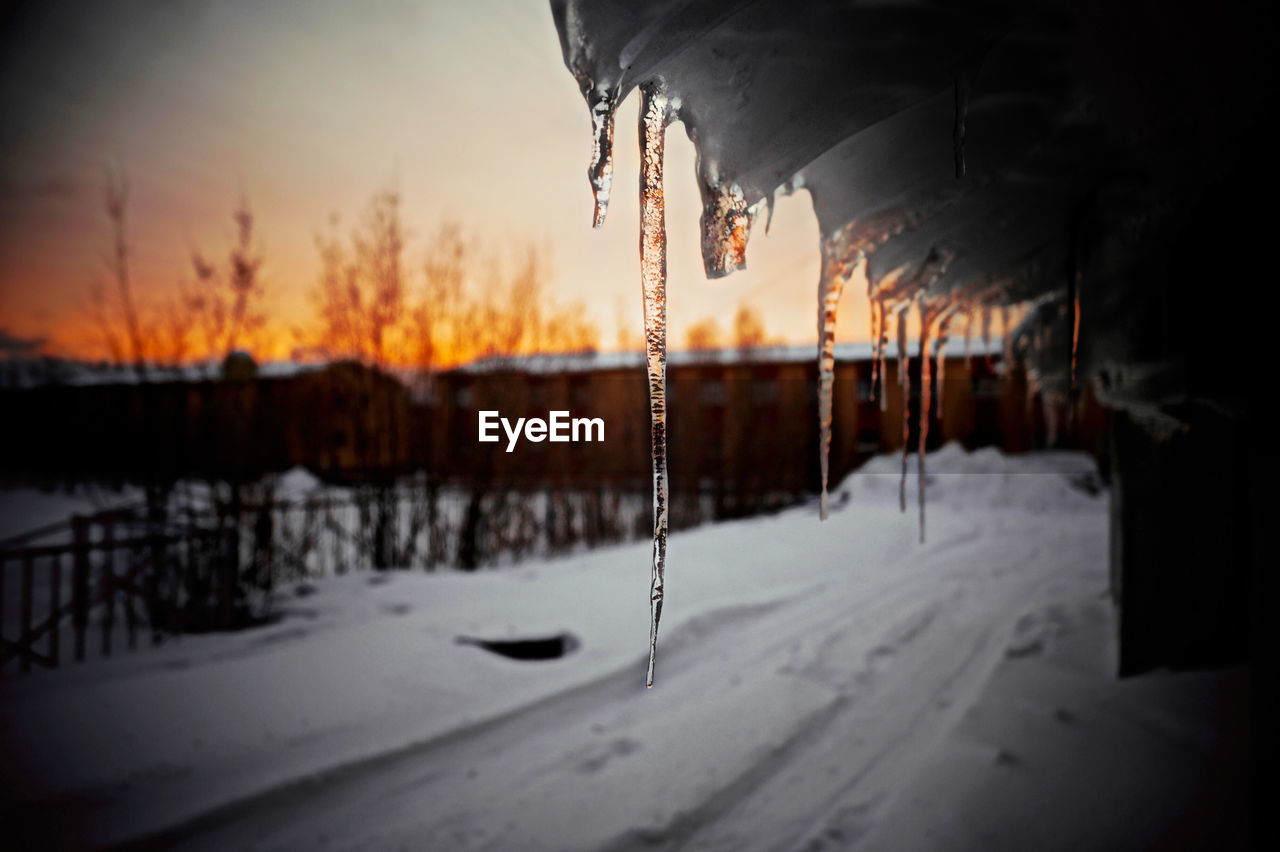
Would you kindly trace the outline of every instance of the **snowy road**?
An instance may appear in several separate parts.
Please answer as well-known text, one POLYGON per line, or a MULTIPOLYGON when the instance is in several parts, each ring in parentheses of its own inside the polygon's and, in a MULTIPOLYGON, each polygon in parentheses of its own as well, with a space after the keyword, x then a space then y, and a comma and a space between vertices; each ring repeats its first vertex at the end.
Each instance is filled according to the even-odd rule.
MULTIPOLYGON (((1073 705, 1076 698, 1132 689, 1109 680, 1105 498, 1090 497, 1069 484, 1084 471, 1078 459, 1058 458, 1049 464, 950 454, 935 467, 979 472, 941 474, 931 486, 929 543, 916 545, 915 515, 897 513, 895 478, 864 474, 838 490, 832 520, 819 526, 811 508, 675 535, 655 689, 644 691, 646 544, 474 577, 402 575, 375 586, 349 577, 323 584, 308 628, 286 618, 277 640, 232 649, 203 647, 178 666, 139 664, 124 676, 88 678, 75 689, 33 689, 4 722, 51 741, 57 731, 34 720, 38 712, 69 720, 68 702, 107 708, 115 689, 150 697, 79 737, 101 765, 48 782, 82 801, 91 836, 115 840, 145 837, 182 848, 567 849, 711 849, 932 848, 936 825, 921 816, 937 766, 958 748, 970 758, 956 783, 977 789, 1013 772, 1015 785, 1038 795, 1115 759, 1115 744, 1140 752, 1144 735, 1172 762, 1204 752, 1203 721, 1189 710, 1152 735, 1148 702, 1118 703, 1108 727, 1087 725, 1092 708, 1073 705), (1079 685, 1047 692, 1035 718, 1072 719, 1072 736, 1038 767, 1018 757, 1053 739, 1054 729, 1032 741, 1003 723, 1039 701, 1031 691, 1012 712, 990 688, 1061 664, 1082 673, 1079 685), (449 636, 548 632, 551 627, 573 630, 583 647, 558 661, 518 662, 448 642, 449 636), (160 742, 110 752, 97 739, 151 722, 160 742), (997 716, 985 738, 964 733, 983 714, 997 716), (283 707, 304 707, 305 732, 283 707), (196 728, 202 747, 186 742, 196 728)), ((1067 848, 1115 830, 1132 804, 1160 807, 1142 778, 1148 767, 1118 764, 1132 788, 1104 785, 1115 819, 1042 836, 1024 825, 998 845, 1067 848)), ((1224 675, 1197 675, 1173 689, 1221 690, 1224 675)), ((979 840, 951 827, 952 847, 972 848, 979 840)))

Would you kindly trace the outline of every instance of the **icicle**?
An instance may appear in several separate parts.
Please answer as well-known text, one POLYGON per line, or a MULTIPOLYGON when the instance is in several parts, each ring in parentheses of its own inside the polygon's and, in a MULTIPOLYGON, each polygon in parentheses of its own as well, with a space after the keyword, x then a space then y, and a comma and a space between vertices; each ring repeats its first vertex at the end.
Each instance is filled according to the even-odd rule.
POLYGON ((912 304, 908 301, 898 309, 896 326, 898 350, 898 384, 905 389, 909 387, 907 345, 907 314, 912 304))
POLYGON ((668 514, 665 377, 666 373, 666 242, 663 185, 664 134, 669 120, 669 100, 658 84, 648 83, 641 87, 640 137, 642 158, 640 185, 641 223, 640 245, 651 422, 651 449, 654 487, 652 576, 651 581, 651 630, 646 687, 653 687, 657 633, 664 596, 668 514))
POLYGON ((899 384, 902 388, 902 422, 903 432, 902 439, 903 445, 902 468, 900 483, 900 511, 906 512, 906 481, 909 452, 909 408, 910 384, 908 372, 909 366, 907 355, 907 313, 910 307, 909 301, 897 313, 898 363, 899 384))
POLYGON ((925 493, 926 487, 925 468, 926 445, 929 426, 931 386, 930 344, 929 331, 932 320, 932 312, 927 312, 923 300, 917 304, 921 324, 920 339, 921 384, 918 417, 918 494, 919 520, 919 541, 923 544, 925 540, 925 493))
POLYGON ((1002 336, 1004 360, 1006 364, 1011 364, 1013 359, 1013 343, 1010 325, 1010 313, 1007 305, 1000 305, 1001 323, 1001 332, 1002 336))
POLYGON ((775 193, 771 192, 767 197, 767 212, 765 226, 765 235, 769 236, 776 203, 775 193))
POLYGON ((825 521, 828 517, 828 496, 829 456, 832 414, 832 397, 834 378, 834 348, 837 310, 845 281, 844 269, 830 244, 824 244, 822 268, 819 285, 819 306, 818 323, 819 345, 819 389, 818 412, 820 432, 820 459, 821 479, 820 520, 825 521))
POLYGON ((971 346, 973 319, 973 308, 966 313, 966 320, 964 330, 964 358, 966 369, 971 369, 972 364, 971 355, 971 346))
POLYGON ((885 300, 882 298, 877 301, 880 320, 880 334, 878 342, 878 351, 877 358, 880 381, 879 399, 881 412, 887 411, 887 397, 885 379, 885 364, 887 344, 887 317, 885 300))
POLYGON ((956 178, 963 178, 966 172, 965 153, 966 120, 970 96, 971 84, 968 72, 960 72, 955 77, 955 109, 953 131, 953 147, 956 178))
POLYGON ((701 184, 703 207, 701 220, 704 269, 708 278, 720 278, 746 266, 746 246, 757 207, 748 208, 741 188, 736 184, 728 186, 704 178, 701 184))
POLYGON ((944 412, 943 404, 944 398, 944 389, 946 349, 949 341, 949 330, 952 314, 947 313, 939 320, 937 340, 935 345, 936 377, 934 384, 936 388, 936 409, 941 423, 944 412))
POLYGON ((592 89, 588 97, 592 125, 593 143, 591 160, 588 169, 588 176, 593 192, 594 201, 593 228, 601 228, 604 222, 611 193, 613 162, 612 154, 614 129, 614 118, 618 92, 616 87, 612 89, 597 87, 592 89))
POLYGON ((1071 321, 1071 347, 1070 358, 1069 391, 1070 395, 1069 402, 1074 405, 1077 382, 1077 368, 1080 320, 1080 306, 1078 289, 1077 288, 1071 305, 1072 316, 1071 321))
POLYGON ((992 314, 990 306, 984 304, 981 308, 981 327, 980 331, 986 359, 988 366, 990 363, 990 352, 991 336, 992 314))
POLYGON ((878 302, 873 300, 869 304, 870 329, 873 346, 870 385, 871 399, 877 399, 877 387, 879 360, 879 346, 881 335, 880 324, 883 320, 882 316, 878 315, 878 302))

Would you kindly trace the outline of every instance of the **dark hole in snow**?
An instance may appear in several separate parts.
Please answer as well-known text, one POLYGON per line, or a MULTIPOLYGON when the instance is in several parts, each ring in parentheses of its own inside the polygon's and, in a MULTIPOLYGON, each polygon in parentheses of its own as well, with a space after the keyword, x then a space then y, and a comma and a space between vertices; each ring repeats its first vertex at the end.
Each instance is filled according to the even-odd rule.
POLYGON ((1094 471, 1088 471, 1068 478, 1072 487, 1091 496, 1097 496, 1103 491, 1103 484, 1099 475, 1094 471))
POLYGON ((569 633, 562 633, 551 637, 497 640, 488 640, 475 637, 460 636, 455 639, 456 644, 472 645, 511 659, 522 660, 538 660, 557 659, 575 650, 580 645, 577 637, 569 633))

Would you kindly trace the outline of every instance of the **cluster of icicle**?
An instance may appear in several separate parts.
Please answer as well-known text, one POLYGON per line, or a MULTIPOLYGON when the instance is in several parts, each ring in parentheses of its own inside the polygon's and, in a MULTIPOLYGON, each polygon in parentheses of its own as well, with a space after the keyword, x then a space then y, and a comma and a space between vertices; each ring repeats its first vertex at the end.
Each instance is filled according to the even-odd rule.
MULTIPOLYGON (((874 344, 872 392, 884 412, 887 408, 885 360, 892 324, 897 338, 897 380, 901 388, 903 444, 899 507, 906 512, 910 424, 908 353, 908 319, 913 306, 918 314, 921 375, 917 431, 919 532, 921 543, 925 537, 925 456, 931 408, 942 406, 945 353, 954 320, 962 315, 966 363, 976 317, 984 345, 990 345, 993 306, 1006 295, 999 285, 979 291, 934 293, 931 288, 945 273, 952 257, 944 251, 933 253, 909 275, 904 268, 869 282, 871 333, 874 344)), ((679 118, 680 103, 658 81, 642 84, 639 132, 641 151, 640 195, 641 217, 640 245, 653 474, 653 539, 650 598, 650 637, 646 686, 653 686, 658 628, 664 601, 668 519, 666 411, 666 239, 663 188, 664 139, 667 127, 679 118)), ((880 244, 918 222, 923 210, 910 220, 896 215, 849 225, 823 241, 818 314, 819 417, 821 486, 820 518, 827 519, 837 308, 846 283, 880 244)), ((721 277, 745 266, 745 253, 751 230, 762 213, 772 214, 772 196, 748 206, 739 187, 712 180, 703 182, 702 247, 707 277, 721 277)), ((606 215, 612 185, 612 147, 617 88, 594 87, 588 91, 593 131, 593 149, 588 174, 595 199, 593 225, 600 228, 606 215)), ((956 173, 963 176, 964 114, 968 87, 957 84, 956 173)), ((1007 309, 1001 307, 1006 346, 1012 346, 1007 309)), ((1076 324, 1072 322, 1073 372, 1076 324)), ((798 176, 788 188, 799 188, 803 180, 798 176)))
MULTIPOLYGON (((974 314, 980 316, 984 343, 990 343, 990 307, 985 303, 963 300, 952 293, 931 295, 928 288, 944 274, 951 258, 944 253, 932 255, 909 279, 895 273, 877 281, 867 279, 873 352, 871 384, 872 394, 884 412, 887 408, 885 360, 891 319, 895 326, 898 362, 896 373, 902 400, 902 468, 899 491, 900 509, 907 511, 906 485, 910 452, 910 386, 908 332, 909 313, 914 305, 920 325, 919 350, 921 373, 917 430, 919 533, 921 543, 925 541, 925 454, 932 408, 942 411, 945 358, 953 321, 957 316, 964 315, 965 359, 969 361, 974 314)), ((861 262, 895 229, 858 229, 852 225, 823 241, 819 297, 818 335, 819 395, 818 405, 821 484, 820 517, 824 521, 828 518, 829 457, 832 419, 837 308, 845 285, 861 262)))

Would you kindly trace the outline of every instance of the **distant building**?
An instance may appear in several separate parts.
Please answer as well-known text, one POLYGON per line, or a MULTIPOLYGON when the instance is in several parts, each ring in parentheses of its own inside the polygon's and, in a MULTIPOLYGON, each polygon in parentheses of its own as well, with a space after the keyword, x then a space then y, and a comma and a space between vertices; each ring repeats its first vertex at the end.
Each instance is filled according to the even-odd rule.
MULTIPOLYGON (((238 370, 235 382, 179 373, 151 382, 53 384, 0 388, 0 402, 11 415, 0 422, 0 473, 9 481, 162 480, 193 476, 247 479, 301 465, 332 479, 363 479, 425 469, 439 479, 481 486, 528 487, 554 486, 647 488, 650 482, 648 402, 643 360, 638 352, 487 360, 438 374, 395 376, 353 361, 294 371, 266 365, 255 373, 238 370), (480 443, 477 436, 479 410, 498 410, 505 418, 544 417, 553 409, 605 421, 604 441, 588 443, 523 442, 510 454, 503 443, 480 443)), ((812 346, 671 354, 668 372, 670 486, 675 492, 713 494, 727 513, 740 498, 745 511, 818 488, 817 367, 812 346)), ((1001 370, 997 347, 965 359, 960 353, 946 357, 941 401, 930 405, 929 447, 948 441, 1020 451, 1043 446, 1054 431, 1071 445, 1097 452, 1105 426, 1103 410, 1085 393, 1072 428, 1047 429, 1042 409, 1028 398, 1021 369, 1001 370)), ((869 344, 837 347, 831 453, 832 482, 872 455, 902 448, 904 399, 892 346, 882 379, 873 383, 873 359, 869 344)), ((918 357, 910 359, 909 440, 915 447, 920 388, 918 357)))
MULTIPOLYGON (((637 353, 609 353, 601 355, 547 356, 480 362, 436 376, 429 467, 450 478, 482 476, 508 482, 572 481, 577 484, 646 484, 650 477, 648 400, 643 358, 637 353), (507 417, 545 417, 548 410, 569 410, 573 416, 600 417, 607 423, 604 443, 521 443, 514 453, 476 440, 478 411, 497 410, 507 417)), ((818 488, 817 364, 812 347, 778 347, 743 351, 673 353, 668 364, 668 442, 672 490, 736 494, 775 491, 794 494, 818 488)), ((945 358, 939 408, 936 383, 930 409, 929 448, 954 439, 969 447, 991 445, 1013 452, 1043 447, 1054 430, 1073 446, 1097 452, 1104 435, 1105 414, 1088 393, 1081 402, 1072 428, 1049 429, 1042 407, 1029 398, 1022 369, 1000 370, 997 346, 967 358, 958 353, 945 358)), ((895 348, 891 346, 883 380, 873 381, 874 364, 870 344, 838 346, 833 399, 831 466, 833 482, 872 455, 901 449, 903 441, 903 396, 895 348)), ((909 441, 916 446, 920 389, 918 356, 910 359, 909 441)))

